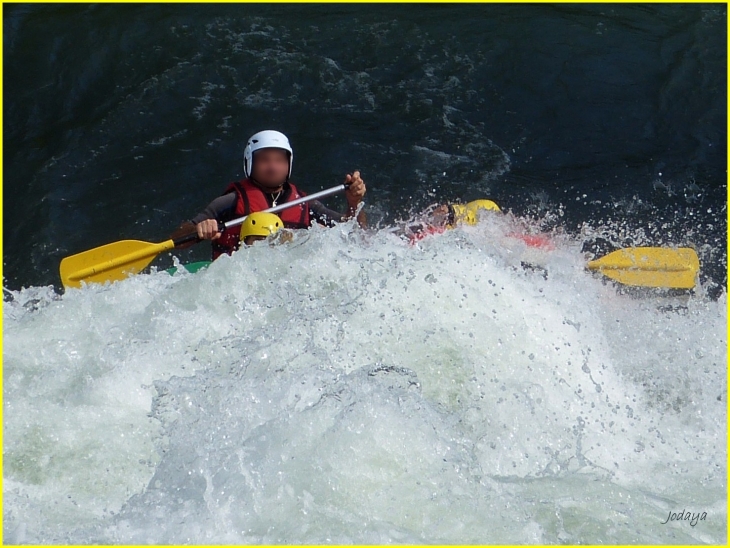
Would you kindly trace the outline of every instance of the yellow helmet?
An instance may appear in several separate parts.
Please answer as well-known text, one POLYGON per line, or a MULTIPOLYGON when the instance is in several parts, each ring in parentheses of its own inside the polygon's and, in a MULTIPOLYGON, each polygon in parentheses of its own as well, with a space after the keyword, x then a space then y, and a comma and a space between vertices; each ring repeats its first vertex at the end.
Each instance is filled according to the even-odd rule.
POLYGON ((478 218, 478 211, 481 209, 497 211, 501 211, 495 202, 485 199, 472 201, 465 205, 459 204, 453 204, 450 206, 454 215, 454 224, 463 223, 473 226, 477 224, 478 218))
POLYGON ((283 227, 283 222, 278 216, 272 213, 264 212, 256 212, 249 214, 241 227, 240 238, 242 240, 249 236, 261 236, 265 237, 275 233, 283 227))
POLYGON ((501 211, 497 204, 493 201, 484 199, 470 201, 466 206, 467 210, 473 211, 476 216, 479 209, 492 210, 497 212, 501 211))
POLYGON ((450 226, 455 226, 462 223, 465 223, 469 225, 475 225, 477 221, 474 211, 470 210, 466 205, 460 204, 453 204, 449 207, 453 213, 453 222, 450 226))
POLYGON ((465 215, 466 211, 466 206, 462 204, 451 204, 450 207, 453 211, 455 219, 459 219, 465 215))

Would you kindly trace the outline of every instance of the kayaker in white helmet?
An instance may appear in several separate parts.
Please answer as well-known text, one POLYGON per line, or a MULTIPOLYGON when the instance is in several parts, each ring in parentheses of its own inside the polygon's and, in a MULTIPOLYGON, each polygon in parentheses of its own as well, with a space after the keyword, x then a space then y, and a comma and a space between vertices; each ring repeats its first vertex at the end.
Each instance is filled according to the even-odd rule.
MULTIPOLYGON (((210 203, 203 211, 181 226, 177 232, 190 231, 194 226, 199 238, 211 240, 213 247, 213 260, 224 253, 230 254, 240 246, 240 227, 233 227, 219 232, 219 221, 224 222, 295 200, 305 195, 290 181, 293 163, 293 151, 288 139, 284 134, 273 130, 265 130, 255 134, 248 140, 244 152, 244 167, 245 179, 229 184, 221 195, 210 203)), ((329 227, 334 222, 343 222, 353 217, 366 192, 366 187, 359 170, 346 175, 344 182, 350 184, 345 193, 348 209, 344 214, 327 208, 317 200, 280 211, 279 215, 285 228, 309 228, 312 220, 329 227)), ((366 227, 365 213, 361 210, 357 215, 357 220, 361 226, 366 227)))

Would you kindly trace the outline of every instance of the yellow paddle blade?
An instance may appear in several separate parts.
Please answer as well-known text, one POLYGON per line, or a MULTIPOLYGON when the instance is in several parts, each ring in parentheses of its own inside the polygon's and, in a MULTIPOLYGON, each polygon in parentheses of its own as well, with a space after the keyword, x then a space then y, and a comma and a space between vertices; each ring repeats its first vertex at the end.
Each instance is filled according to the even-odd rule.
POLYGON ((638 247, 618 250, 587 264, 588 269, 599 272, 608 277, 623 284, 635 286, 689 289, 694 288, 699 270, 699 260, 695 251, 690 248, 680 248, 676 249, 647 247, 638 247))
POLYGON ((152 243, 134 240, 125 240, 106 245, 65 258, 60 263, 60 273, 62 282, 65 287, 80 287, 82 281, 88 283, 124 280, 128 275, 140 272, 160 253, 176 247, 172 239, 161 243, 152 243))

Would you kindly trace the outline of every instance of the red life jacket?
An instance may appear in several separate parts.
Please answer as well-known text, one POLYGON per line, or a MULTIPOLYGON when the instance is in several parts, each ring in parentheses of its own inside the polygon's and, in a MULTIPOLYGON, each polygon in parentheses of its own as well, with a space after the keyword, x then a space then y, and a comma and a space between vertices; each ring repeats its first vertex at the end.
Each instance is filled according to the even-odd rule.
POLYGON ((414 245, 427 237, 444 233, 450 227, 444 226, 436 226, 428 225, 419 231, 413 234, 409 238, 409 244, 414 245))
MULTIPOLYGON (((237 192, 237 199, 235 213, 231 219, 237 218, 268 209, 271 207, 264 192, 248 179, 228 184, 222 196, 232 192, 237 192)), ((224 253, 230 254, 240 247, 240 225, 224 230, 218 239, 212 241, 212 259, 214 260, 224 253)), ((309 228, 310 224, 309 205, 305 203, 283 210, 277 214, 283 221, 284 227, 292 229, 309 228)), ((306 195, 299 191, 293 183, 285 183, 281 196, 277 201, 277 205, 293 201, 306 195)))
POLYGON ((547 235, 539 234, 528 234, 510 233, 508 236, 522 240, 527 246, 548 250, 554 250, 555 246, 547 235))

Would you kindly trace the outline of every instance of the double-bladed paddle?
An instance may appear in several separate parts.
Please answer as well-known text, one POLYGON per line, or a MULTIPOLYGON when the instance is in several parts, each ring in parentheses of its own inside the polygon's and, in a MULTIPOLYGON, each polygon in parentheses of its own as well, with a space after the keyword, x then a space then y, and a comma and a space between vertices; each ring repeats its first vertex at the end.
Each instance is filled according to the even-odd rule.
MULTIPOLYGON (((159 243, 153 243, 135 240, 125 240, 108 244, 64 258, 60 264, 60 275, 64 287, 80 287, 82 282, 89 283, 94 282, 99 283, 121 280, 146 268, 158 254, 175 248, 183 244, 199 240, 196 232, 159 243)), ((342 184, 265 210, 267 212, 274 213, 344 191, 348 185, 342 184)), ((241 224, 246 220, 244 216, 218 225, 221 231, 241 224)))

